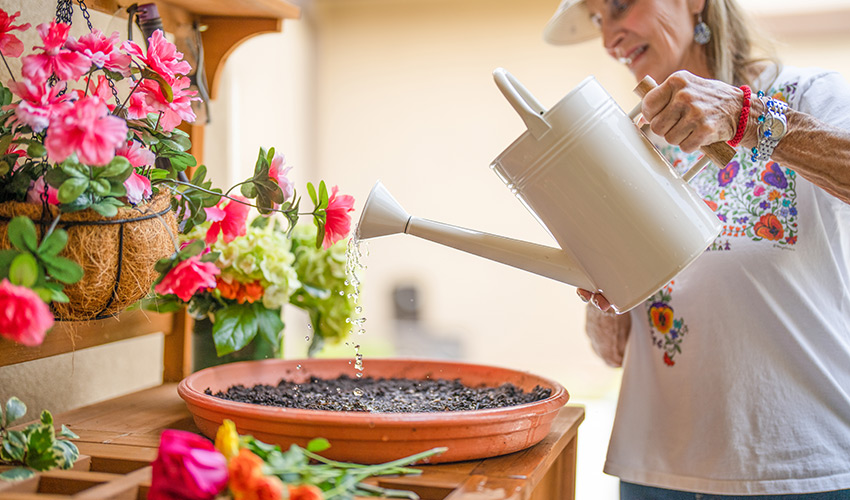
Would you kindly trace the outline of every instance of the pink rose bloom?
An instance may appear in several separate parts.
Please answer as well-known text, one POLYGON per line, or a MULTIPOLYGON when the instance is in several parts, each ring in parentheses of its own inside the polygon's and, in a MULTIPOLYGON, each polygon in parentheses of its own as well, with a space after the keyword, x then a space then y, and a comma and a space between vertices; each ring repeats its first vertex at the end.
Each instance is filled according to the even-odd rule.
POLYGON ((191 102, 200 100, 196 91, 187 90, 190 84, 189 78, 183 77, 177 79, 171 84, 173 96, 171 102, 167 99, 156 81, 145 79, 131 96, 127 116, 132 119, 143 119, 150 113, 163 113, 158 124, 165 131, 170 131, 177 127, 182 121, 195 122, 196 116, 191 107, 191 102))
MULTIPOLYGON (((243 203, 237 201, 229 200, 222 210, 220 206, 214 207, 217 210, 209 209, 205 209, 208 218, 212 223, 206 234, 205 241, 209 246, 216 241, 220 232, 223 236, 223 239, 227 244, 235 238, 246 234, 247 222, 247 218, 250 207, 243 203)), ((244 202, 247 199, 240 197, 234 197, 244 202)))
POLYGON ((130 41, 125 41, 122 47, 129 54, 140 59, 152 70, 165 78, 171 85, 178 75, 187 75, 192 70, 191 66, 187 61, 183 61, 183 53, 177 51, 175 46, 164 37, 161 31, 157 29, 151 36, 148 41, 147 53, 137 43, 130 41))
POLYGON ((65 44, 66 48, 83 54, 90 59, 95 66, 120 74, 126 77, 130 75, 130 70, 129 66, 132 60, 131 56, 123 53, 117 50, 116 44, 120 39, 118 31, 113 32, 108 38, 98 29, 93 29, 92 32, 81 37, 78 40, 70 36, 65 44))
POLYGON ((174 294, 185 302, 190 301, 193 295, 199 290, 207 288, 214 288, 216 284, 215 276, 220 274, 220 270, 212 262, 201 262, 201 255, 196 255, 179 263, 173 268, 168 273, 154 288, 156 292, 162 295, 174 294))
POLYGON ((29 126, 36 132, 40 132, 47 128, 51 119, 61 111, 71 106, 67 96, 63 94, 66 86, 63 81, 52 87, 48 85, 46 81, 35 83, 27 78, 19 82, 12 81, 8 82, 8 88, 22 99, 17 105, 11 105, 3 108, 8 109, 14 108, 17 119, 29 126))
POLYGON ((42 23, 36 27, 44 44, 41 48, 43 52, 26 56, 22 60, 22 72, 25 77, 40 82, 46 80, 51 74, 55 74, 60 80, 76 80, 91 68, 91 60, 83 54, 69 50, 63 47, 68 36, 70 25, 53 21, 49 23, 42 23))
POLYGON ((14 35, 9 32, 16 30, 24 31, 31 27, 29 23, 16 26, 12 24, 20 14, 20 12, 10 15, 5 11, 0 8, 0 53, 5 56, 14 57, 19 57, 23 51, 23 42, 14 35))
POLYGON ((325 233, 323 241, 323 248, 327 249, 335 243, 345 238, 349 234, 351 223, 351 217, 348 213, 354 210, 354 200, 353 196, 347 195, 337 196, 338 191, 338 187, 334 185, 329 201, 328 207, 326 211, 326 221, 324 229, 325 233))
POLYGON ((168 429, 161 433, 158 455, 152 466, 151 486, 148 495, 148 500, 205 500, 212 499, 226 488, 229 475, 226 459, 209 440, 191 432, 168 429))
POLYGON ((292 168, 291 166, 284 169, 281 168, 285 165, 285 157, 281 154, 275 154, 270 166, 269 177, 279 185, 283 193, 283 199, 286 200, 293 196, 294 190, 294 183, 287 178, 287 174, 292 168))
POLYGON ((753 194, 755 196, 761 196, 763 193, 764 195, 765 190, 763 186, 759 185, 754 189, 753 194))
POLYGON ((127 192, 126 196, 129 202, 134 205, 138 204, 152 195, 152 187, 149 179, 139 174, 134 171, 123 184, 127 192))
MULTIPOLYGON (((39 177, 37 180, 30 183, 30 187, 27 193, 27 202, 40 205, 42 202, 42 194, 45 188, 45 182, 43 177, 39 177)), ((48 200, 48 204, 57 205, 60 203, 58 199, 58 193, 57 189, 51 186, 47 185, 48 200)))
POLYGON ((125 142, 128 128, 123 119, 109 114, 107 106, 97 97, 88 97, 78 101, 70 108, 61 112, 51 121, 45 141, 45 146, 51 161, 62 162, 73 153, 77 153, 79 161, 88 165, 106 165, 113 159, 116 149, 125 142))
POLYGON ((156 157, 154 153, 139 142, 131 139, 116 149, 115 155, 127 158, 133 167, 140 167, 152 165, 154 164, 156 157))
POLYGON ((47 305, 32 289, 12 284, 8 279, 3 279, 0 283, 0 336, 27 346, 36 346, 41 344, 46 333, 54 325, 54 318, 47 305))

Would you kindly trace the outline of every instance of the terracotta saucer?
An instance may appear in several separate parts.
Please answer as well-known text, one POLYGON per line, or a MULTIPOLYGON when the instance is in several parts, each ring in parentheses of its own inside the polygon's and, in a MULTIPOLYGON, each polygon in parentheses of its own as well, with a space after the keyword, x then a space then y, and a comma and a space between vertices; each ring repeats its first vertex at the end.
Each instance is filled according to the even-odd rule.
POLYGON ((380 413, 308 410, 274 407, 229 401, 203 394, 208 387, 214 393, 234 385, 277 384, 282 378, 298 383, 315 376, 322 378, 335 378, 342 374, 352 376, 356 373, 349 359, 262 360, 226 364, 201 370, 184 379, 178 386, 179 395, 185 400, 198 428, 211 439, 224 419, 233 420, 240 434, 250 434, 265 442, 281 445, 285 449, 294 443, 304 447, 312 438, 325 437, 332 447, 321 454, 330 459, 368 464, 383 463, 437 447, 448 447, 447 451, 430 459, 430 463, 459 461, 486 458, 522 450, 539 442, 548 434, 553 419, 570 398, 567 391, 557 382, 525 372, 490 366, 437 360, 386 358, 364 361, 364 374, 375 378, 456 379, 469 386, 499 386, 507 381, 528 392, 537 385, 552 389, 552 396, 540 401, 505 408, 435 413, 380 413))

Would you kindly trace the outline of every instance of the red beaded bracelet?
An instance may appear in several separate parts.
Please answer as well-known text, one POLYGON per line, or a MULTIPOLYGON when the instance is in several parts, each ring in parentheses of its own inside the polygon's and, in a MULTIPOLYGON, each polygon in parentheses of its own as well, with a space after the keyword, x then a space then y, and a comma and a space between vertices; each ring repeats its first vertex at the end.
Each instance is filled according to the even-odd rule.
POLYGON ((737 127, 735 136, 726 143, 733 147, 737 147, 740 143, 744 135, 748 121, 751 106, 750 102, 751 94, 750 86, 744 85, 739 88, 744 92, 742 108, 737 127))

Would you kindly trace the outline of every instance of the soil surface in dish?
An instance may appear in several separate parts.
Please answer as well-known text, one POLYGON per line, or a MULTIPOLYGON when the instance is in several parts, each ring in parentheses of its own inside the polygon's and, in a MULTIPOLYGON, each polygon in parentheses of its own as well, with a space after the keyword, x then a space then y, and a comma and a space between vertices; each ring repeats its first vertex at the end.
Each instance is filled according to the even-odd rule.
POLYGON ((429 379, 385 378, 364 377, 359 379, 341 375, 333 380, 311 377, 310 381, 298 384, 283 380, 277 385, 260 384, 250 387, 235 384, 226 390, 213 393, 208 387, 206 394, 232 401, 289 408, 334 411, 391 412, 414 413, 492 409, 530 403, 548 398, 553 393, 551 389, 538 386, 527 392, 508 382, 498 387, 469 387, 456 380, 429 379))

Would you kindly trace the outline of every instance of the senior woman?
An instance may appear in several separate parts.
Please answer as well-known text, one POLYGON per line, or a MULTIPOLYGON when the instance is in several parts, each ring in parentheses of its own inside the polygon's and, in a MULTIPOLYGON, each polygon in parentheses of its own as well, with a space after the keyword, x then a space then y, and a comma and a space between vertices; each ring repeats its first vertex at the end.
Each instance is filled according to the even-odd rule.
POLYGON ((637 80, 649 75, 660 84, 644 97, 642 109, 660 151, 679 169, 693 163, 698 147, 725 140, 738 149, 729 165, 710 165, 690 183, 724 223, 723 231, 704 254, 644 304, 623 315, 613 315, 604 296, 579 289, 579 296, 588 301, 587 330, 596 351, 611 365, 625 367, 605 471, 620 478, 623 499, 765 498, 850 499, 850 132, 850 85, 836 73, 819 69, 782 66, 774 58, 754 57, 751 25, 735 0, 564 0, 547 26, 544 37, 553 44, 568 44, 600 36, 607 54, 626 65, 637 80))

